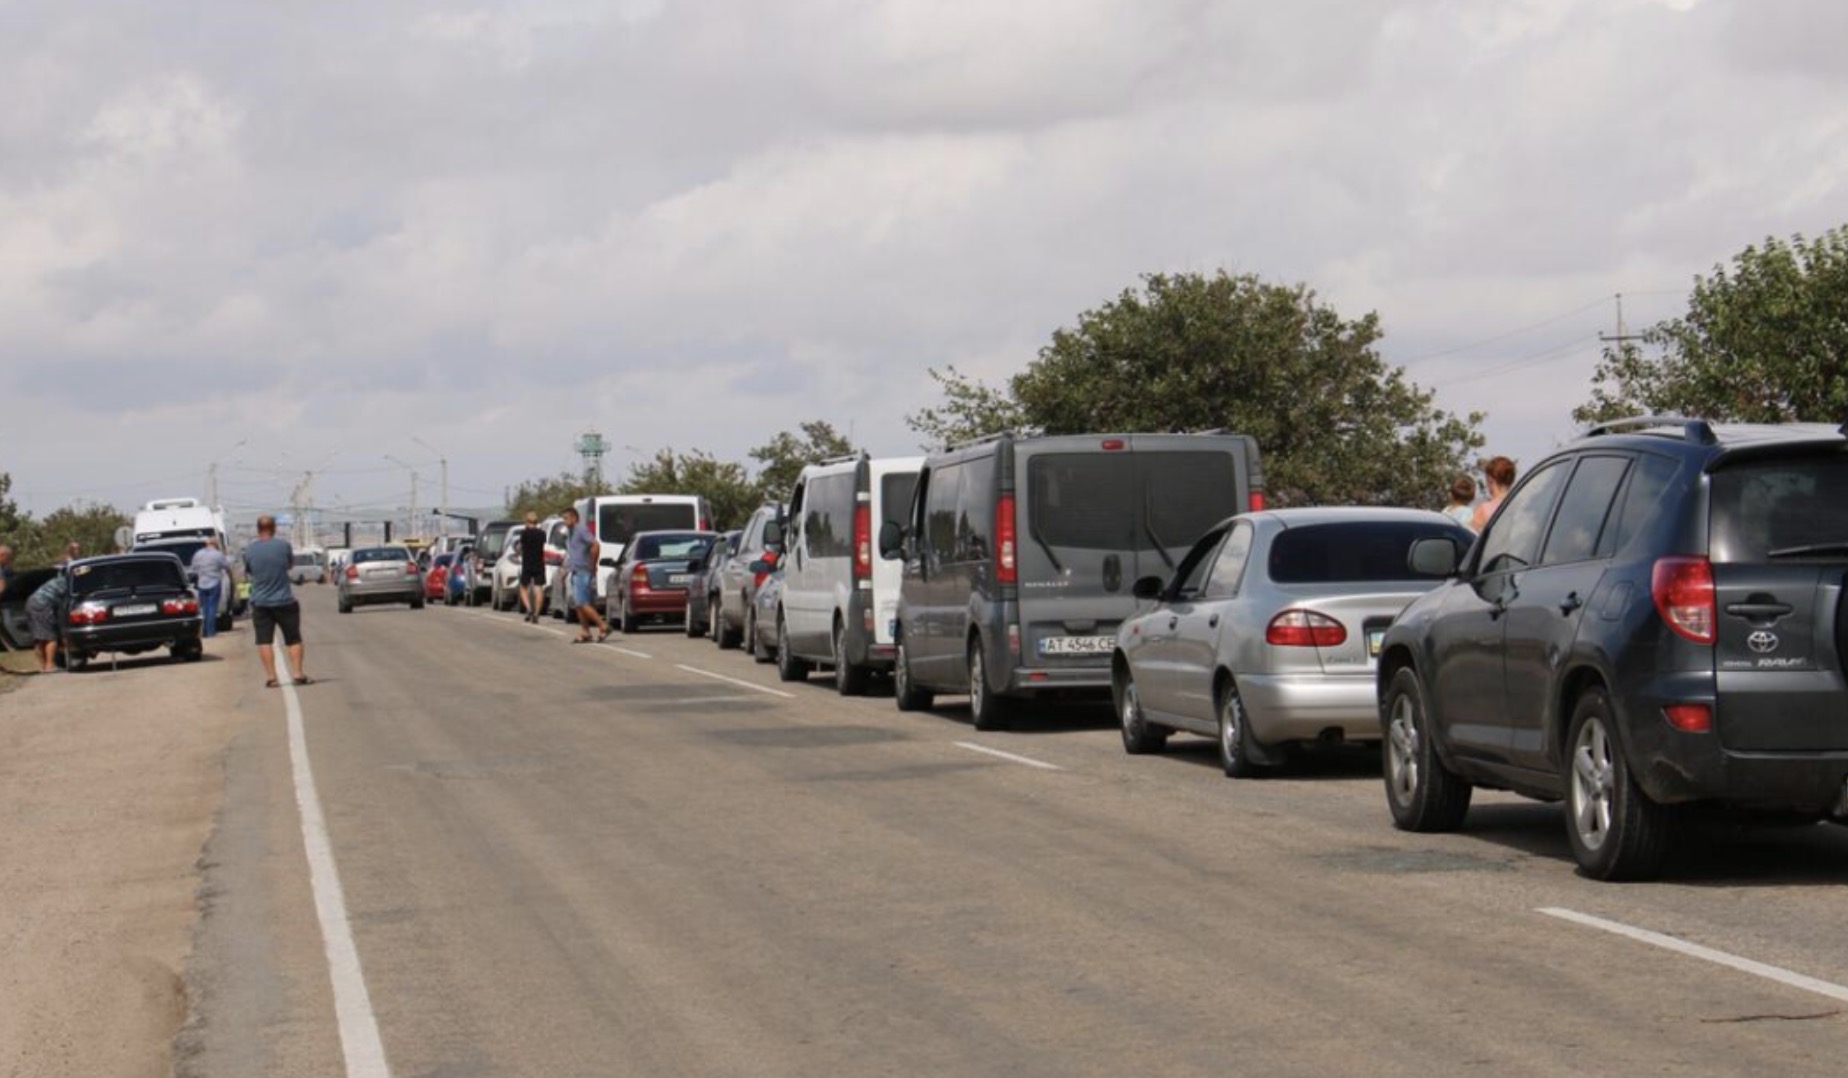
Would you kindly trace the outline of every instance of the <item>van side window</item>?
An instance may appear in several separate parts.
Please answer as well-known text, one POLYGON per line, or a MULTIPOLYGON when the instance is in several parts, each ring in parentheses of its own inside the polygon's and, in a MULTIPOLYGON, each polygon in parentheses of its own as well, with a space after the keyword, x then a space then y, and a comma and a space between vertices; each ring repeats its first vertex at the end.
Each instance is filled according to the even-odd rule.
POLYGON ((851 555, 854 488, 854 475, 849 473, 811 479, 807 486, 807 507, 802 526, 810 558, 843 557, 851 555))
POLYGON ((953 562, 956 557, 957 515, 962 467, 958 464, 935 468, 930 476, 924 506, 925 519, 924 554, 929 564, 938 565, 953 562))
POLYGON ((993 556, 996 458, 992 455, 970 459, 956 468, 960 474, 957 507, 957 538, 954 558, 961 562, 984 562, 993 556))

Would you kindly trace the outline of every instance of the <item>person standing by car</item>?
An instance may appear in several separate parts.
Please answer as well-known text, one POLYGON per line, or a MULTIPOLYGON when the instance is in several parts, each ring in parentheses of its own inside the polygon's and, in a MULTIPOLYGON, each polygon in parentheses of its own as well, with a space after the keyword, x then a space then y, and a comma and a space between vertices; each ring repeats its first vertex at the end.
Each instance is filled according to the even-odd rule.
POLYGON ((208 537, 204 545, 193 556, 190 567, 193 572, 203 620, 202 637, 209 638, 216 635, 218 615, 225 592, 225 583, 229 576, 230 561, 219 547, 216 537, 208 537))
POLYGON ((70 585, 67 573, 61 571, 56 573, 33 593, 26 603, 28 620, 40 666, 40 673, 53 673, 56 669, 56 656, 59 638, 59 620, 68 597, 70 585))
POLYGON ((1461 526, 1471 527, 1474 516, 1473 502, 1476 494, 1476 484, 1468 474, 1459 474, 1449 488, 1449 503, 1442 512, 1461 526))
POLYGON ((273 643, 276 630, 281 629, 294 682, 301 685, 313 683, 303 672, 304 650, 301 637, 299 604, 293 595, 289 578, 294 566, 294 551, 287 541, 276 536, 276 520, 267 513, 257 519, 257 539, 245 548, 244 559, 251 586, 250 605, 258 652, 267 677, 266 687, 274 688, 279 686, 273 643))
POLYGON ((568 530, 565 569, 567 573, 570 601, 579 618, 580 632, 574 643, 592 642, 590 631, 592 624, 597 628, 596 642, 606 640, 610 631, 608 625, 593 604, 592 589, 601 548, 596 536, 583 524, 575 508, 566 508, 562 515, 568 530))
POLYGON ((1485 462, 1483 468, 1489 495, 1481 504, 1477 505, 1468 524, 1475 531, 1480 532, 1494 515, 1514 483, 1516 476, 1516 467, 1514 462, 1506 456, 1496 456, 1485 462))
POLYGON ((545 561, 546 531, 538 526, 537 513, 529 512, 525 516, 525 525, 520 531, 517 538, 520 557, 520 569, 518 592, 526 622, 538 623, 545 581, 545 561))
POLYGON ((13 562, 14 554, 12 547, 0 543, 0 597, 4 596, 12 584, 14 576, 13 562))

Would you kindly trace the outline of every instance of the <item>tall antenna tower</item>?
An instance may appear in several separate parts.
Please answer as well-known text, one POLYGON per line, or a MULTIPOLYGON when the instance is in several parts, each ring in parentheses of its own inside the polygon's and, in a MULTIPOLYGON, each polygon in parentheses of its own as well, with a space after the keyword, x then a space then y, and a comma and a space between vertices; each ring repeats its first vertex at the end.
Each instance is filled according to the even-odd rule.
POLYGON ((594 490, 604 490, 603 459, 609 448, 608 444, 601 434, 594 431, 584 433, 579 439, 576 450, 584 462, 584 481, 594 490))

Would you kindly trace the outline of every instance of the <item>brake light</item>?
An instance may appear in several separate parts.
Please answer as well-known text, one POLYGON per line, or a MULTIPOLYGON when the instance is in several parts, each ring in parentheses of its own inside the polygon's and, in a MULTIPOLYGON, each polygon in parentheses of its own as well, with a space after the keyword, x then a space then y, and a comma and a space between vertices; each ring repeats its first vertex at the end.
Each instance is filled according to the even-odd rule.
POLYGON ((1118 451, 1123 450, 1126 446, 1125 440, 1117 438, 1106 439, 1101 442, 1101 448, 1106 451, 1118 451))
POLYGON ((1340 621, 1320 613, 1306 610, 1286 610, 1273 617, 1266 629, 1266 643, 1273 646, 1288 647, 1337 647, 1347 640, 1347 631, 1340 621))
POLYGON ((632 588, 647 590, 649 586, 649 573, 647 567, 643 565, 638 565, 633 568, 631 575, 632 588))
POLYGON ((1262 490, 1253 490, 1249 493, 1248 500, 1249 511, 1254 512, 1260 512, 1264 510, 1266 506, 1264 494, 1262 490))
POLYGON ((853 518, 853 564, 852 575, 855 580, 870 579, 872 570, 871 527, 870 505, 863 503, 856 505, 853 518))
POLYGON ((1712 715, 1710 706, 1703 703, 1670 704, 1663 708, 1664 716, 1671 726, 1680 731, 1694 733, 1708 733, 1712 727, 1712 715))
POLYGON ((416 562, 406 562, 405 569, 408 575, 416 575, 419 571, 416 562))
POLYGON ((1716 638, 1716 603, 1711 564, 1706 557, 1667 557, 1656 560, 1652 572, 1652 598, 1665 623, 1677 634, 1694 643, 1712 645, 1716 638))
POLYGON ((345 570, 345 575, 348 580, 357 580, 359 577, 359 571, 356 565, 348 565, 345 570))
POLYGON ((162 602, 161 607, 163 614, 173 615, 192 614, 197 613, 199 609, 197 601, 191 598, 182 598, 180 599, 169 599, 162 602))
POLYGON ((996 570, 997 581, 1002 584, 1014 584, 1017 580, 1017 543, 1015 501, 1013 494, 1004 494, 998 500, 996 509, 995 530, 997 551, 996 570))
POLYGON ((562 565, 564 561, 564 554, 559 551, 548 549, 544 552, 543 560, 546 565, 562 565))
POLYGON ((704 531, 711 531, 713 530, 710 519, 702 517, 699 522, 699 530, 704 531))
POLYGON ((760 559, 767 567, 765 571, 754 573, 754 586, 761 587, 764 581, 777 564, 779 557, 778 552, 771 550, 765 550, 760 559))
POLYGON ((105 606, 97 603, 85 603, 71 609, 67 615, 69 623, 75 625, 90 625, 99 623, 108 619, 110 610, 105 606))

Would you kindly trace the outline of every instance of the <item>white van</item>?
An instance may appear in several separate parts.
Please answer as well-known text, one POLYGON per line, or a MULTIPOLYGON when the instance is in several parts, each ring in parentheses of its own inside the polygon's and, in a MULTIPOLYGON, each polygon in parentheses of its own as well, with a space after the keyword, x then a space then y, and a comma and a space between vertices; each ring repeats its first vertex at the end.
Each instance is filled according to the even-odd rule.
POLYGON ((805 467, 789 500, 782 567, 783 581, 776 626, 779 676, 786 681, 803 680, 813 664, 832 666, 838 693, 852 695, 864 692, 870 673, 891 670, 902 566, 878 557, 875 542, 886 521, 902 522, 908 514, 922 457, 872 459, 864 453, 805 467))
MULTIPOLYGON (((600 563, 596 570, 593 605, 601 606, 608 593, 611 574, 630 537, 641 532, 664 530, 711 531, 711 514, 702 496, 681 494, 628 494, 595 496, 577 500, 573 506, 601 544, 600 563)), ((550 590, 553 610, 562 614, 569 610, 567 573, 556 573, 550 590)))

